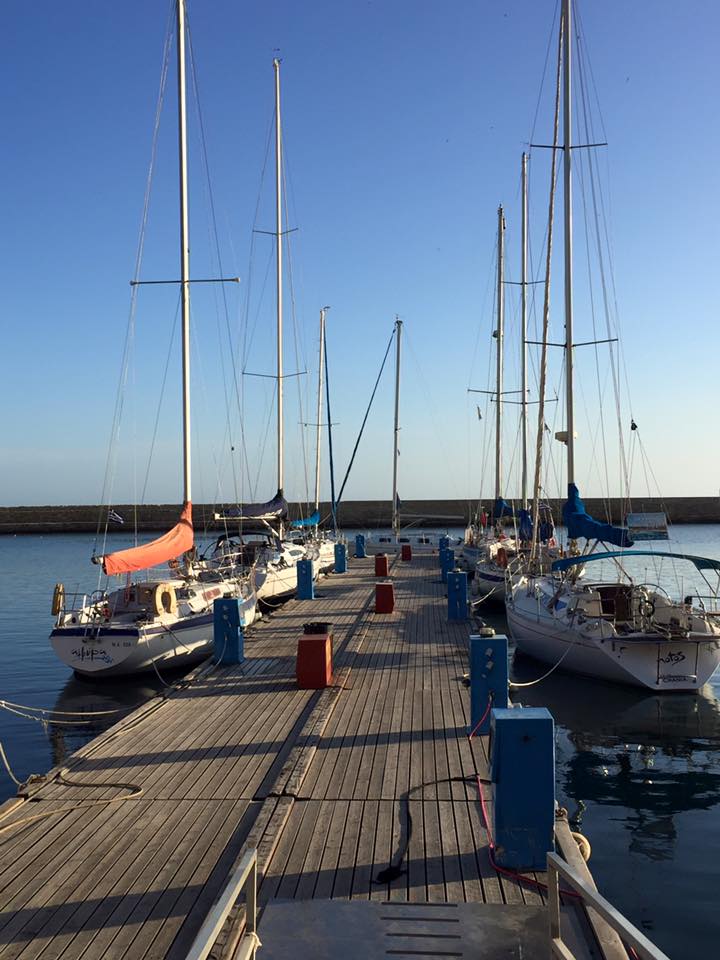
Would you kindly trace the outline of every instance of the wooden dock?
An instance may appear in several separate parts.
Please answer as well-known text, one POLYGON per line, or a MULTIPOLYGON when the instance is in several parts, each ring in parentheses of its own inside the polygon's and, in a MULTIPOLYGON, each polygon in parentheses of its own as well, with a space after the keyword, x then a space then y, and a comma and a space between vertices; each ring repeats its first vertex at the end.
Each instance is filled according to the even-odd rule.
MULTIPOLYGON (((292 601, 247 632, 243 665, 206 669, 153 700, 71 756, 66 766, 38 779, 0 810, 0 957, 26 960, 183 957, 246 846, 258 847, 261 907, 274 906, 278 931, 283 926, 278 901, 365 901, 380 904, 503 904, 515 908, 515 924, 528 917, 527 938, 536 937, 544 894, 499 875, 490 865, 476 777, 487 777, 486 738, 466 739, 470 696, 462 681, 467 668, 468 622, 449 622, 436 558, 415 556, 411 564, 394 560, 395 613, 375 615, 373 559, 351 561, 349 572, 320 581, 315 601, 292 601), (303 622, 329 620, 334 630, 335 684, 321 691, 298 690, 295 680, 295 653, 303 622)), ((239 911, 227 923, 212 956, 231 957, 243 922, 239 911)), ((383 953, 461 956, 455 948, 423 950, 413 940, 413 948, 383 949, 383 953)), ((283 955, 282 937, 260 925, 268 958, 283 955)), ((399 929, 385 930, 384 937, 403 937, 403 920, 399 929)), ((581 923, 571 920, 579 943, 585 936, 581 923)), ((415 913, 413 930, 423 929, 415 913)))

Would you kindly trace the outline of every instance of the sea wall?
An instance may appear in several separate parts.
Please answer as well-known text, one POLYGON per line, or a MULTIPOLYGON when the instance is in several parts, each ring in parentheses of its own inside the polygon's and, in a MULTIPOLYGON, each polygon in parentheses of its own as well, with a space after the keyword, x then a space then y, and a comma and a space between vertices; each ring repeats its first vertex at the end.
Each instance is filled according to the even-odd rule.
MULTIPOLYGON (((106 516, 106 511, 95 505, 67 505, 61 506, 0 507, 0 534, 57 533, 77 532, 94 533, 98 528, 98 519, 106 516)), ((670 523, 720 523, 720 497, 675 497, 662 501, 657 498, 635 499, 632 504, 633 510, 647 512, 666 512, 670 523)), ((455 500, 402 501, 402 523, 420 526, 442 528, 464 526, 476 506, 474 502, 455 500)), ((139 506, 117 505, 113 509, 126 522, 110 524, 113 530, 136 529, 143 531, 165 531, 177 521, 181 507, 175 504, 139 506)), ((390 526, 391 510, 389 501, 348 501, 341 505, 339 523, 341 527, 367 529, 390 526)), ((589 498, 585 500, 587 511, 598 519, 608 519, 608 508, 611 522, 618 523, 623 521, 621 500, 612 500, 609 505, 603 500, 589 498)), ((196 530, 222 530, 225 524, 213 520, 215 506, 194 504, 193 511, 196 530)), ((291 504, 291 517, 307 515, 307 507, 291 504)), ((550 501, 556 520, 560 517, 561 501, 550 501)), ((321 506, 322 516, 329 516, 330 505, 324 502, 321 506)))

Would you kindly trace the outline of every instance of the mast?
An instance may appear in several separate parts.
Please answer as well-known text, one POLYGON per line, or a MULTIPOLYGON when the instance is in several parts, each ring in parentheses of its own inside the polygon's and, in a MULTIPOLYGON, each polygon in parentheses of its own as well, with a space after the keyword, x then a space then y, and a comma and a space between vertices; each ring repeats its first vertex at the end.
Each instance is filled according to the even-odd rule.
POLYGON ((189 266, 189 241, 187 179, 187 153, 185 59, 185 0, 177 0, 178 85, 178 125, 179 147, 180 211, 180 248, 182 367, 183 450, 183 503, 190 503, 192 498, 191 483, 190 391, 190 289, 189 266))
POLYGON ((571 0, 563 0, 563 105, 564 135, 564 274, 565 319, 566 401, 567 447, 567 478, 568 484, 574 483, 574 410, 573 387, 573 311, 572 288, 572 191, 571 168, 572 140, 571 89, 571 0))
POLYGON ((323 307, 320 311, 320 336, 317 403, 316 436, 315 492, 315 511, 318 512, 320 503, 320 477, 321 443, 322 405, 323 377, 323 373, 325 337, 325 315, 329 307, 323 307))
POLYGON ((527 154, 523 153, 521 173, 522 189, 521 261, 521 376, 522 404, 521 408, 522 456, 521 490, 522 508, 527 509, 528 462, 527 383, 527 260, 528 244, 527 240, 528 220, 527 173, 527 154))
POLYGON ((502 458, 501 454, 502 440, 502 404, 503 382, 503 348, 504 326, 504 234, 505 224, 502 204, 498 208, 498 264, 497 287, 497 328, 496 332, 497 346, 496 397, 496 465, 495 488, 495 500, 500 499, 502 486, 502 458))
POLYGON ((399 425, 400 372, 401 368, 401 338, 403 321, 396 316, 395 324, 396 340, 396 373, 395 396, 394 431, 393 478, 392 521, 393 532, 397 536, 399 528, 398 489, 397 483, 398 465, 399 425))
POLYGON ((282 161, 280 95, 280 60, 276 57, 273 61, 275 88, 275 151, 276 173, 276 284, 277 312, 277 476, 278 494, 283 496, 284 476, 283 364, 283 313, 282 290, 282 161))

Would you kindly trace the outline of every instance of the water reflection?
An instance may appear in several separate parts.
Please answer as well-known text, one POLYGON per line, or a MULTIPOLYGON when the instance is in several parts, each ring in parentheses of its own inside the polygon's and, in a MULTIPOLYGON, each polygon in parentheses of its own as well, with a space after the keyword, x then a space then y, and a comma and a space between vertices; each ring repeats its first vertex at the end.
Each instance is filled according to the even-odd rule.
POLYGON ((129 677, 117 682, 96 682, 72 675, 61 690, 54 707, 55 719, 63 720, 63 724, 50 724, 47 731, 54 766, 64 764, 73 752, 120 720, 138 706, 161 692, 163 685, 155 675, 145 675, 133 678, 129 677), (73 716, 64 717, 62 713, 72 713, 73 716))
MULTIPOLYGON (((571 818, 579 825, 586 805, 593 803, 619 808, 614 819, 624 821, 629 852, 654 860, 674 859, 677 836, 676 816, 686 811, 708 810, 720 801, 720 706, 709 684, 696 694, 654 694, 638 689, 578 677, 558 671, 535 686, 513 690, 512 701, 529 706, 546 706, 554 716, 557 727, 557 779, 559 800, 567 806, 571 818)), ((516 653, 513 665, 513 679, 525 683, 542 675, 545 666, 516 653)))

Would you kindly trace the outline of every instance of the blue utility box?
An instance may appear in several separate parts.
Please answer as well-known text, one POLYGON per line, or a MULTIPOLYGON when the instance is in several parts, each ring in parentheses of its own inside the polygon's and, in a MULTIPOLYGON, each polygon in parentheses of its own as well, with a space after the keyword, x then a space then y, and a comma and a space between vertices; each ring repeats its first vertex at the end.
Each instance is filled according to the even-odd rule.
POLYGON ((355 539, 355 555, 357 559, 362 559, 366 557, 365 542, 365 536, 362 534, 356 534, 355 539))
POLYGON ((448 549, 450 541, 448 536, 444 535, 439 537, 439 557, 441 557, 443 550, 448 549))
POLYGON ((334 549, 334 556, 335 560, 334 571, 337 574, 345 573, 347 570, 347 553, 346 544, 342 543, 336 543, 334 549))
POLYGON ((449 572, 447 576, 448 590, 448 620, 467 620, 468 610, 467 572, 456 571, 454 572, 449 572))
POLYGON ((515 870, 546 870, 546 853, 554 850, 555 788, 554 723, 552 716, 546 708, 491 709, 490 749, 493 810, 492 834, 495 845, 494 857, 498 865, 515 870))
POLYGON ((471 712, 470 713, 470 733, 485 735, 490 732, 490 714, 489 705, 496 708, 508 708, 508 641, 505 635, 471 635, 469 639, 471 712))
POLYGON ((297 599, 302 600, 314 600, 314 594, 313 564, 311 559, 303 559, 298 561, 296 565, 297 575, 297 599))
POLYGON ((239 602, 237 598, 219 598, 214 601, 213 606, 214 621, 213 626, 214 647, 219 663, 228 665, 241 663, 244 659, 244 634, 240 619, 239 602))
POLYGON ((440 550, 440 562, 442 579, 443 583, 447 583, 448 573, 454 569, 455 565, 455 557, 454 550, 446 547, 440 550))

